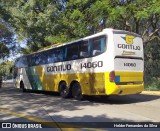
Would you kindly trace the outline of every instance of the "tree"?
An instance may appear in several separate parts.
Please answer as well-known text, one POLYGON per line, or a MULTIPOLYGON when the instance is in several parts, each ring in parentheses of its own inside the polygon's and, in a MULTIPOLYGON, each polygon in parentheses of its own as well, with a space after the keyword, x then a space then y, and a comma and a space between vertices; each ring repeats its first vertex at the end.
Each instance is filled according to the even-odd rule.
POLYGON ((9 30, 4 23, 4 21, 3 23, 1 19, 0 24, 0 59, 4 59, 4 58, 9 56, 9 48, 13 47, 12 46, 13 40, 13 33, 10 31, 9 30))
POLYGON ((15 32, 21 40, 26 39, 27 41, 28 47, 27 51, 32 52, 32 51, 36 51, 40 48, 45 47, 51 45, 50 39, 50 36, 54 36, 56 31, 58 32, 59 25, 57 23, 58 18, 57 14, 61 7, 60 7, 58 2, 55 0, 40 0, 42 1, 36 0, 27 0, 29 1, 23 0, 17 0, 13 3, 11 2, 9 1, 3 1, 3 3, 10 13, 12 17, 11 17, 10 21, 9 21, 13 28, 14 27, 15 28, 15 32))
POLYGON ((14 64, 13 61, 4 61, 6 62, 2 62, 0 65, 0 76, 10 76, 11 74, 10 73, 10 69, 13 65, 14 64))

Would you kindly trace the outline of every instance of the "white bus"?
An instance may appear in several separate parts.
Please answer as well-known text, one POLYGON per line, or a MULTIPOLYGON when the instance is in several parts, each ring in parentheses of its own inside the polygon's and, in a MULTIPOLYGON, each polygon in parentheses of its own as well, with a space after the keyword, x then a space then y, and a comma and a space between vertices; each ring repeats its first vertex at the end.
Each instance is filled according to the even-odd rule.
POLYGON ((143 79, 144 69, 143 44, 142 39, 139 35, 134 33, 120 30, 108 29, 104 29, 102 32, 71 42, 52 47, 48 49, 45 49, 35 53, 23 56, 17 59, 15 63, 14 71, 14 75, 16 83, 16 87, 24 90, 22 91, 29 90, 27 89, 33 90, 50 91, 59 92, 63 98, 72 97, 79 100, 83 98, 83 95, 123 95, 139 93, 144 90, 144 83, 143 79))

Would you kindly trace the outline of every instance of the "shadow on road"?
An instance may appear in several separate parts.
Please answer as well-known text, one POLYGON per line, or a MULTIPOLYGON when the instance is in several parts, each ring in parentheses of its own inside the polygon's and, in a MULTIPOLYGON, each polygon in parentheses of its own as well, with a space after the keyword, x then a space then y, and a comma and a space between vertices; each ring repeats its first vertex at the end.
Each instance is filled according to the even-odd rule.
MULTIPOLYGON (((119 96, 114 95, 110 96, 84 96, 84 100, 82 101, 88 101, 92 103, 111 104, 124 104, 137 103, 151 101, 158 99, 160 99, 160 96, 153 95, 141 94, 137 94, 133 95, 119 96)), ((58 97, 62 99, 64 98, 61 98, 59 93, 55 92, 43 91, 33 91, 29 90, 25 93, 45 94, 43 95, 49 96, 58 97)), ((73 98, 69 98, 70 100, 74 100, 73 98)), ((21 91, 20 92, 22 91, 18 89, 17 91, 21 91)))
MULTIPOLYGON (((17 112, 21 112, 25 114, 28 114, 35 117, 45 119, 49 117, 55 120, 55 121, 64 122, 83 122, 87 121, 98 122, 102 121, 105 122, 124 122, 129 120, 130 122, 133 120, 131 120, 127 117, 123 119, 118 118, 114 117, 109 117, 110 114, 105 115, 107 114, 97 115, 93 116, 91 113, 89 116, 89 112, 83 112, 84 108, 90 106, 91 110, 92 109, 93 105, 95 107, 99 105, 107 104, 108 105, 104 107, 106 107, 113 104, 115 105, 120 104, 120 105, 133 103, 137 103, 151 101, 158 99, 160 99, 160 96, 148 95, 138 94, 134 95, 122 96, 114 96, 106 97, 102 96, 94 97, 85 96, 85 100, 83 101, 77 101, 73 99, 62 99, 57 93, 45 92, 41 92, 37 93, 33 92, 30 91, 26 93, 22 93, 20 89, 15 88, 11 87, 3 86, 0 90, 0 95, 1 99, 0 104, 2 108, 17 112), (67 112, 72 113, 79 110, 82 110, 83 115, 77 114, 73 116, 68 115, 67 112), (67 114, 63 115, 60 113, 64 112, 67 114)), ((0 113, 1 120, 12 121, 16 121, 12 119, 14 118, 8 117, 2 113, 1 115, 0 113)), ((17 121, 21 121, 23 119, 17 118, 17 121)), ((103 110, 107 112, 107 108, 103 110)), ((114 109, 117 109, 117 106, 115 106, 114 109)), ((109 108, 108 111, 110 111, 109 108)))
POLYGON ((160 99, 160 96, 152 95, 138 94, 133 95, 119 96, 86 96, 86 100, 90 100, 88 101, 98 103, 115 104, 124 104, 137 103, 151 101, 158 99, 160 99))
MULTIPOLYGON (((160 99, 160 96, 153 95, 141 94, 137 94, 133 95, 119 96, 85 96, 83 102, 79 102, 81 103, 88 102, 88 101, 92 103, 111 104, 124 104, 137 103, 151 101, 158 99, 160 99)), ((45 96, 48 97, 46 96, 51 97, 53 97, 54 100, 54 97, 58 97, 61 100, 64 101, 64 99, 62 100, 62 99, 59 94, 60 93, 52 92, 37 91, 33 91, 29 90, 29 91, 25 92, 31 95, 34 94, 32 93, 39 95, 37 94, 44 94, 44 98, 45 96)), ((19 89, 11 87, 14 84, 12 83, 4 83, 2 89, 3 87, 3 92, 7 91, 8 93, 8 91, 13 92, 18 92, 22 93, 23 92, 19 89)), ((65 99, 68 100, 74 101, 74 100, 72 97, 71 99, 65 99)), ((40 96, 37 96, 37 97, 38 98, 40 96)))

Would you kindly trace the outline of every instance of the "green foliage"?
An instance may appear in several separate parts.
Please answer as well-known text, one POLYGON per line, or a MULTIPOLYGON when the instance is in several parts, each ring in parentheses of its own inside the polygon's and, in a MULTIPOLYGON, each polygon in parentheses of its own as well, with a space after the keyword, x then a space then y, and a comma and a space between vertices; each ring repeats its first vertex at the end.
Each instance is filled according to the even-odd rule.
POLYGON ((10 68, 14 65, 13 61, 5 61, 7 62, 2 62, 0 65, 0 76, 10 76, 11 75, 10 72, 10 68))
MULTIPOLYGON (((14 53, 15 50, 14 45, 15 44, 14 35, 12 30, 9 25, 6 21, 8 21, 11 17, 11 16, 10 12, 5 9, 4 6, 5 8, 4 1, 2 0, 0 2, 0 60, 3 59, 3 60, 8 57, 10 53, 14 53)), ((5 0, 7 1, 9 0, 5 0)))
POLYGON ((129 30, 140 34, 144 37, 147 42, 150 41, 149 32, 155 31, 156 27, 154 28, 150 22, 153 21, 153 24, 157 24, 159 20, 160 9, 159 8, 160 4, 159 0, 150 0, 152 1, 144 0, 141 1, 137 0, 127 0, 125 1, 119 0, 69 0, 71 1, 65 0, 16 0, 15 2, 2 0, 1 5, 4 5, 0 7, 11 16, 9 21, 15 29, 15 32, 20 35, 20 38, 27 38, 29 48, 34 51, 38 50, 39 48, 47 46, 55 43, 56 42, 61 42, 79 38, 98 32, 107 27, 111 27, 119 29, 129 30), (56 40, 53 39, 56 38, 56 40))
POLYGON ((45 38, 45 40, 51 43, 56 43, 63 42, 67 42, 67 38, 66 35, 61 34, 60 36, 49 36, 45 38))
POLYGON ((13 41, 11 40, 13 40, 12 35, 13 37, 13 33, 7 28, 7 24, 6 26, 3 21, 0 19, 0 59, 4 59, 4 58, 9 56, 9 47, 8 46, 12 47, 12 45, 11 45, 13 41))
POLYGON ((148 79, 145 83, 146 90, 153 91, 158 91, 156 90, 160 91, 160 79, 154 77, 152 78, 148 78, 148 79))
POLYGON ((3 44, 0 44, 0 59, 4 59, 4 58, 9 56, 9 51, 8 47, 3 44))

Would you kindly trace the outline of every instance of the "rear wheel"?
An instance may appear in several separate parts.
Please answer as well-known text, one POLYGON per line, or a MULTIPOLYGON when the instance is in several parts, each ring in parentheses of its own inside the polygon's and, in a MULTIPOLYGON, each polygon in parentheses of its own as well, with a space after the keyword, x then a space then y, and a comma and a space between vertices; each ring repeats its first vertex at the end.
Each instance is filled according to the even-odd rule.
POLYGON ((77 100, 83 100, 83 97, 81 89, 80 83, 77 82, 73 84, 72 89, 72 94, 73 98, 75 98, 77 100))
POLYGON ((70 91, 68 87, 67 86, 66 82, 61 82, 59 86, 59 92, 62 98, 66 98, 70 97, 70 91))

